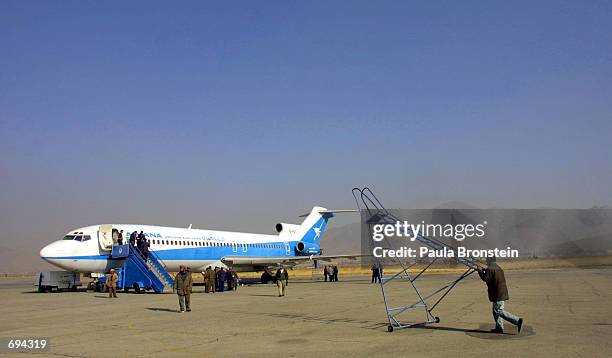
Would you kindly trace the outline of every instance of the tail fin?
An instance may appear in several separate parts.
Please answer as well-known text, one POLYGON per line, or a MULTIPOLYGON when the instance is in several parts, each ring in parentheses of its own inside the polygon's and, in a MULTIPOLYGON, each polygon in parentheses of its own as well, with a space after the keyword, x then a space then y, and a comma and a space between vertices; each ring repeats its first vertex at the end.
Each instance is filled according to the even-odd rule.
POLYGON ((327 226, 328 219, 335 216, 335 213, 322 207, 314 207, 300 226, 296 233, 295 237, 300 241, 307 243, 318 243, 320 240, 327 226))

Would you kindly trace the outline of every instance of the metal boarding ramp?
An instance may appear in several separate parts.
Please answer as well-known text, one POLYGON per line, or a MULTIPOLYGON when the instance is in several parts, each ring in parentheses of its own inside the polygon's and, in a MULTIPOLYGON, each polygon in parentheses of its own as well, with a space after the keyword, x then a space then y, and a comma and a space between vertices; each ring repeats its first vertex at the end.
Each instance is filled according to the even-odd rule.
MULTIPOLYGON (((479 269, 485 269, 484 265, 476 260, 468 258, 457 257, 455 248, 437 239, 417 234, 415 240, 428 247, 435 250, 452 250, 455 254, 453 259, 468 268, 455 279, 428 294, 423 294, 414 283, 439 259, 435 257, 416 274, 410 274, 408 270, 416 265, 417 261, 411 264, 397 257, 393 258, 394 263, 401 267, 400 272, 386 277, 379 273, 380 285, 388 321, 388 331, 391 332, 395 329, 400 329, 440 322, 440 318, 431 313, 438 305, 458 283, 479 269), (394 281, 403 281, 408 282, 416 295, 417 301, 407 305, 391 306, 390 303, 392 291, 387 288, 394 281), (422 309, 425 314, 425 320, 420 322, 402 322, 398 316, 418 309, 422 309)), ((361 188, 353 188, 352 193, 362 216, 366 215, 366 223, 370 237, 373 229, 373 225, 380 224, 394 224, 402 220, 387 210, 368 187, 361 188)), ((385 235, 384 240, 390 249, 397 249, 385 235)), ((380 273, 383 266, 380 258, 375 257, 376 263, 380 273)), ((402 295, 398 300, 405 299, 402 295)))

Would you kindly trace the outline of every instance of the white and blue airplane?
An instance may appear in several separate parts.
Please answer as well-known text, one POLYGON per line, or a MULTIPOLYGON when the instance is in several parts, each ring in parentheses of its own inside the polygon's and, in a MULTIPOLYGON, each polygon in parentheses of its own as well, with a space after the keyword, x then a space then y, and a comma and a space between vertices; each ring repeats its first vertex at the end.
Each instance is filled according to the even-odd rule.
POLYGON ((178 271, 180 265, 191 267, 193 272, 202 271, 209 266, 230 267, 236 271, 262 271, 269 272, 270 268, 281 264, 291 266, 313 259, 329 260, 337 258, 354 258, 361 255, 344 255, 322 256, 319 244, 330 218, 338 212, 351 212, 355 210, 328 210, 322 207, 314 207, 301 225, 281 223, 276 225, 277 235, 270 235, 195 229, 141 225, 121 224, 110 224, 87 226, 70 231, 63 238, 44 247, 40 252, 41 258, 54 265, 67 271, 87 273, 101 273, 111 268, 120 267, 121 261, 110 259, 111 247, 116 244, 118 232, 123 231, 124 243, 127 243, 129 235, 135 231, 143 231, 150 245, 150 249, 170 272, 178 271))

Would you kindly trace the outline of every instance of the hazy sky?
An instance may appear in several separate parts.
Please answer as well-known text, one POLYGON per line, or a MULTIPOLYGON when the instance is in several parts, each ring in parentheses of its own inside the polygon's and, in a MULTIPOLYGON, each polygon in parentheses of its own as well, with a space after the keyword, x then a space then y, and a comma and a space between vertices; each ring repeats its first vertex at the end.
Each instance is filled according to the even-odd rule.
POLYGON ((179 225, 272 233, 276 221, 296 221, 315 204, 335 208, 354 208, 350 188, 369 184, 391 207, 424 208, 455 200, 481 207, 543 207, 579 208, 612 204, 612 20, 612 3, 604 1, 442 2, 421 1, 247 2, 169 2, 13 1, 0 1, 0 248, 3 254, 0 270, 13 270, 9 258, 38 256, 37 249, 75 227, 108 222, 179 225))

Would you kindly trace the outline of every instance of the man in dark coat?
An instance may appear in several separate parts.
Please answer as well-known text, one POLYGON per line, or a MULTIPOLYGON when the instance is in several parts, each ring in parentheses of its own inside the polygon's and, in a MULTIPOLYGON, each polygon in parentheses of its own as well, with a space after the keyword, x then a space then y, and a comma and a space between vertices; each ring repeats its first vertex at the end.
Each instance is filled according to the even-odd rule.
POLYGON ((326 267, 329 279, 329 282, 333 282, 333 265, 330 265, 326 266, 326 267))
POLYGON ((372 273, 371 282, 372 283, 380 282, 380 278, 379 269, 377 265, 375 263, 371 268, 372 273))
POLYGON ((224 292, 224 288, 225 284, 226 274, 225 270, 221 267, 217 273, 217 292, 224 292))
POLYGON ((216 288, 212 291, 215 292, 219 292, 219 269, 216 265, 215 268, 215 274, 213 277, 213 284, 215 287, 216 288))
POLYGON ((227 287, 228 291, 232 291, 236 289, 236 287, 237 283, 236 278, 237 277, 234 271, 230 268, 226 271, 226 273, 227 287))
POLYGON ((120 230, 118 234, 117 240, 117 244, 119 245, 123 245, 123 231, 125 230, 120 230))
POLYGON ((513 324, 517 325, 519 333, 522 329, 523 319, 516 316, 509 312, 504 310, 504 304, 509 298, 504 272, 496 263, 495 257, 489 257, 487 260, 487 269, 478 269, 478 273, 481 279, 487 284, 489 301, 492 302, 492 311, 496 326, 491 332, 498 333, 503 333, 503 319, 513 324))
POLYGON ((277 271, 275 275, 276 282, 278 287, 279 297, 281 297, 285 296, 285 287, 287 286, 288 280, 288 273, 286 269, 281 265, 279 269, 277 271))
POLYGON ((142 253, 143 249, 142 250, 142 245, 145 239, 145 235, 143 231, 141 231, 137 236, 137 237, 136 241, 138 250, 142 253))
POLYGON ((229 272, 232 278, 233 283, 232 287, 235 292, 237 289, 238 284, 239 280, 239 277, 236 272, 232 269, 231 268, 229 272))
POLYGON ((150 244, 147 239, 143 239, 141 243, 141 250, 145 260, 147 260, 148 259, 149 251, 150 244))
POLYGON ((135 231, 131 233, 129 239, 129 243, 133 246, 137 245, 136 244, 137 234, 137 232, 135 231))
POLYGON ((174 285, 174 290, 178 295, 180 311, 182 313, 191 311, 190 306, 190 296, 192 292, 192 280, 191 273, 186 270, 185 266, 181 265, 179 273, 175 276, 174 285))

